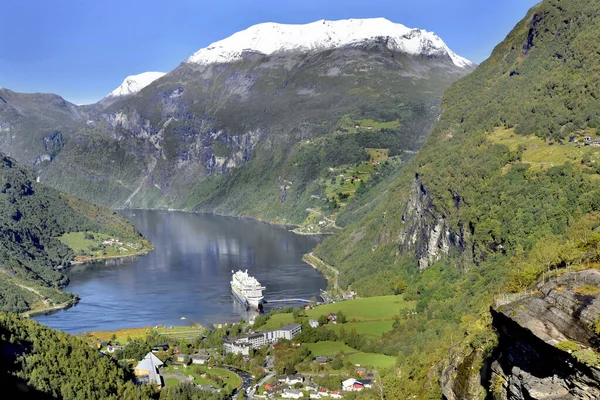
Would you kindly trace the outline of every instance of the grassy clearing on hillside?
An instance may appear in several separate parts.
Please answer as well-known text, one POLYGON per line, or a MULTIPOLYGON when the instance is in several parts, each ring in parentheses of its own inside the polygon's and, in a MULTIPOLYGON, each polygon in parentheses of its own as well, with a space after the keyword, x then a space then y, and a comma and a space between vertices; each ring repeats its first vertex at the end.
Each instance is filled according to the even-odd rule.
POLYGON ((356 121, 361 128, 362 129, 366 128, 370 126, 373 130, 377 131, 383 129, 395 129, 400 127, 400 122, 397 120, 387 122, 383 122, 377 121, 370 119, 364 119, 356 121))
POLYGON ((265 325, 264 325, 257 329, 261 331, 267 330, 271 330, 276 329, 286 324, 293 323, 293 317, 292 313, 281 313, 279 314, 274 314, 269 317, 269 319, 265 325))
POLYGON ((140 242, 134 242, 118 239, 110 235, 94 232, 72 232, 64 234, 58 238, 61 242, 73 250, 76 254, 75 261, 84 261, 85 258, 100 258, 123 257, 146 253, 149 249, 140 242), (106 243, 104 242, 113 239, 113 243, 106 243))
POLYGON ((304 344, 311 352, 315 357, 323 355, 330 356, 343 352, 346 354, 353 353, 357 353, 357 350, 356 350, 342 342, 338 341, 325 341, 321 342, 304 344))
POLYGON ((129 328, 113 331, 103 331, 91 332, 88 334, 99 340, 109 341, 112 340, 113 334, 116 338, 115 341, 122 343, 126 343, 128 338, 134 340, 139 339, 143 339, 150 334, 157 334, 165 337, 165 339, 171 338, 191 340, 195 339, 204 335, 206 331, 206 328, 199 326, 173 326, 173 328, 162 326, 155 328, 148 326, 147 327, 135 328, 129 328))
POLYGON ((138 339, 144 339, 149 333, 152 327, 148 327, 136 328, 127 328, 119 330, 113 331, 103 331, 91 332, 88 334, 99 340, 108 341, 112 340, 113 335, 116 337, 115 342, 123 343, 127 342, 127 337, 133 340, 138 339))
POLYGON ((326 315, 343 311, 349 322, 356 321, 365 321, 390 320, 401 311, 413 310, 417 302, 403 300, 402 296, 389 295, 387 296, 380 296, 364 298, 318 306, 314 309, 307 312, 307 315, 312 318, 317 318, 321 315, 326 315))
POLYGON ((352 330, 356 330, 356 333, 364 335, 371 339, 381 337, 385 333, 392 330, 393 320, 383 320, 379 321, 366 321, 342 324, 328 325, 329 328, 337 333, 339 332, 342 326, 346 332, 351 332, 352 330))
POLYGON ((154 329, 154 333, 155 332, 164 337, 178 339, 193 340, 199 337, 203 337, 206 333, 206 328, 199 325, 195 326, 173 326, 172 329, 169 327, 164 327, 164 326, 154 329))
MULTIPOLYGON (((308 318, 317 318, 322 315, 334 314, 342 311, 346 316, 348 323, 334 325, 329 323, 327 326, 338 333, 342 326, 348 332, 354 328, 358 333, 373 337, 379 337, 384 333, 392 329, 393 318, 403 311, 409 311, 414 309, 416 302, 403 300, 402 296, 390 295, 356 299, 318 306, 313 309, 306 312, 308 318)), ((272 314, 266 324, 257 329, 260 330, 269 330, 278 328, 286 324, 293 323, 294 321, 292 313, 280 313, 278 314, 272 314)))
MULTIPOLYGON (((582 165, 582 160, 587 157, 594 162, 600 162, 600 147, 585 146, 581 145, 577 146, 573 143, 566 143, 562 145, 557 143, 551 145, 538 136, 530 135, 524 136, 515 133, 513 129, 496 128, 489 136, 489 140, 494 143, 506 145, 512 151, 517 151, 520 145, 524 147, 522 158, 522 162, 531 164, 531 171, 537 171, 550 168, 556 166, 563 165, 568 162, 578 165, 582 165)), ((588 130, 583 134, 592 136, 594 139, 596 131, 595 130, 588 130)))
POLYGON ((381 354, 359 352, 357 353, 348 355, 346 359, 355 364, 372 366, 376 368, 381 367, 390 367, 396 364, 396 358, 394 357, 381 354))
POLYGON ((369 155, 371 160, 374 161, 383 161, 387 159, 388 159, 389 149, 385 148, 365 148, 365 150, 369 155))

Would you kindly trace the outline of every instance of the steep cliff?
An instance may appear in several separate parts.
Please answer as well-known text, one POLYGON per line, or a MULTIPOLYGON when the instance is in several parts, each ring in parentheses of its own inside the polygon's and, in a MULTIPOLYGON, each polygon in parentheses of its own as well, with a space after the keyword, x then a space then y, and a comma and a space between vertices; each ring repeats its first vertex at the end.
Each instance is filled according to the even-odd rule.
POLYGON ((417 174, 412 187, 401 218, 402 226, 398 236, 400 254, 407 254, 416 257, 420 270, 424 269, 438 261, 445 255, 449 255, 451 247, 456 248, 461 254, 465 249, 465 236, 462 230, 456 234, 451 228, 443 213, 437 210, 430 195, 417 174))
POLYGON ((537 291, 518 300, 492 309, 493 324, 498 333, 499 343, 491 360, 491 373, 489 379, 489 391, 498 399, 596 399, 600 397, 600 355, 598 351, 598 334, 596 330, 600 313, 600 270, 586 270, 560 276, 558 280, 539 285, 537 291))

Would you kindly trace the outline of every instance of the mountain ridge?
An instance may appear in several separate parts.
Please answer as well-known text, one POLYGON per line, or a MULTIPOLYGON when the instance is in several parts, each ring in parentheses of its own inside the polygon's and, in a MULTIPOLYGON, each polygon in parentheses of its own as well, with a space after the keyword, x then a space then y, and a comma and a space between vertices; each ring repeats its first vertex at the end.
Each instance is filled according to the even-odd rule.
MULTIPOLYGON (((407 159, 419 148, 438 113, 442 92, 450 83, 471 71, 472 66, 457 66, 445 50, 425 55, 407 53, 382 35, 366 40, 314 51, 290 51, 267 54, 248 52, 228 63, 202 65, 185 62, 136 94, 106 99, 102 103, 76 108, 77 118, 65 117, 55 109, 54 119, 43 121, 15 112, 10 103, 0 103, 0 121, 9 128, 0 134, 0 149, 34 168, 41 182, 91 201, 114 207, 175 208, 260 218, 271 222, 301 224, 309 214, 308 209, 343 206, 347 197, 326 193, 333 169, 369 161, 368 148, 377 147, 389 157, 407 159), (253 185, 251 202, 241 189, 249 185, 253 185), (324 200, 333 196, 337 205, 324 200), (335 149, 344 146, 343 154, 335 149)), ((353 194, 359 187, 354 180, 345 190, 353 194)), ((409 36, 412 30, 401 28, 409 36)))
POLYGON ((256 52, 267 55, 288 51, 320 51, 363 42, 377 38, 385 38, 390 49, 413 55, 447 55, 456 66, 463 67, 473 66, 472 62, 455 54, 435 33, 417 29, 412 29, 400 24, 394 23, 384 18, 372 18, 368 19, 353 19, 329 21, 321 20, 306 24, 282 24, 270 22, 257 24, 199 50, 184 61, 187 63, 204 64, 225 63, 241 59, 244 52, 256 52))
POLYGON ((162 77, 167 74, 164 72, 159 72, 149 71, 145 72, 128 76, 123 80, 122 84, 106 95, 104 99, 125 96, 132 95, 137 93, 144 88, 156 80, 162 77))

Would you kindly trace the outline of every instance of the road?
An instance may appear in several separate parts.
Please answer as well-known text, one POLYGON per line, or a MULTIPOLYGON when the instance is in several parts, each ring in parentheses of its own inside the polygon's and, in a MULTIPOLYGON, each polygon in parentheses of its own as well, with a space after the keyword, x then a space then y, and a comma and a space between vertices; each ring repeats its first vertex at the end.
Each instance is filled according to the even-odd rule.
MULTIPOLYGON (((273 377, 276 375, 272 373, 267 375, 264 378, 259 381, 257 385, 258 388, 262 387, 265 383, 273 377)), ((248 399, 252 399, 256 391, 255 391, 254 387, 257 387, 255 386, 254 386, 247 391, 247 397, 248 399)))
MULTIPOLYGON (((308 254, 310 258, 312 258, 317 261, 322 265, 329 269, 333 272, 335 276, 334 281, 334 289, 338 291, 340 290, 339 287, 338 282, 339 270, 323 261, 323 260, 316 256, 312 252, 308 254)), ((310 259, 306 261, 314 267, 317 268, 317 265, 314 265, 310 263, 310 259)))

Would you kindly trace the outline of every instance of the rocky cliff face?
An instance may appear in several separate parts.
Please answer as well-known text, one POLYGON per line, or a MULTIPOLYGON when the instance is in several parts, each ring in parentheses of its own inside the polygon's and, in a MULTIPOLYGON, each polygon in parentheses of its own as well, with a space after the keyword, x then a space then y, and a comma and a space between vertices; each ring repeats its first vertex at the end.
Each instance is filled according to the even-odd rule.
POLYGON ((453 232, 444 215, 435 206, 430 195, 416 174, 402 218, 403 228, 399 234, 399 252, 407 254, 415 254, 421 271, 438 261, 445 255, 449 254, 451 247, 455 247, 462 253, 465 247, 465 238, 462 232, 457 233, 453 232))
POLYGON ((537 291, 518 300, 492 309, 493 324, 498 333, 499 344, 489 364, 491 368, 488 383, 490 393, 497 399, 600 399, 600 358, 597 352, 598 336, 592 328, 600 315, 600 271, 595 269, 562 275, 559 280, 539 285, 537 291))

